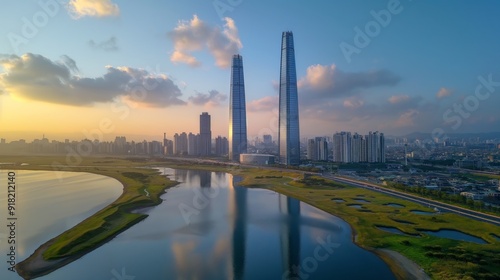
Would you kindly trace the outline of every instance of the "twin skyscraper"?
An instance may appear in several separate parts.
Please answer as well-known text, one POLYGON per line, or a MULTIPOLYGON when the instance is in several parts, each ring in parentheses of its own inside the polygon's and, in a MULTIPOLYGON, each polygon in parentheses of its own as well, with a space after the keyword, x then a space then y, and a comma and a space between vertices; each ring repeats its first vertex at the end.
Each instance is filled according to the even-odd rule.
MULTIPOLYGON (((279 93, 279 121, 278 140, 279 160, 281 164, 288 165, 299 165, 300 161, 300 140, 297 83, 293 35, 292 31, 282 32, 280 76, 279 93)), ((230 90, 229 127, 229 159, 233 161, 239 161, 240 155, 247 152, 247 129, 244 78, 243 69, 243 60, 241 55, 234 55, 232 60, 230 90)))

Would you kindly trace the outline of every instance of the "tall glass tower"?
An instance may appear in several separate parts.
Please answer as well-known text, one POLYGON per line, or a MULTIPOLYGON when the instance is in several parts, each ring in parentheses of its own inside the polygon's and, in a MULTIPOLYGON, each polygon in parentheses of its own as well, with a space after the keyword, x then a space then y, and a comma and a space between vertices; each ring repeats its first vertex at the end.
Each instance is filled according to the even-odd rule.
POLYGON ((279 94, 279 129, 278 133, 279 153, 280 163, 287 165, 299 165, 300 161, 299 122, 297 84, 295 60, 293 36, 292 31, 282 32, 281 58, 279 94))
POLYGON ((242 55, 234 55, 232 61, 231 73, 230 92, 229 123, 229 160, 239 162, 240 154, 247 152, 247 136, 246 113, 245 92, 242 55))

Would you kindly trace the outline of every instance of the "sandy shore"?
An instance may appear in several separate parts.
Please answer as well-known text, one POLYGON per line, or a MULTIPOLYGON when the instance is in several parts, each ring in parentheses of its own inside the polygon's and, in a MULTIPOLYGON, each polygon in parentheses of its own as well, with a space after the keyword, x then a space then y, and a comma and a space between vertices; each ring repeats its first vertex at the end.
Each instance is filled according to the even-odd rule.
POLYGON ((27 259, 16 265, 16 270, 20 276, 26 279, 31 279, 45 275, 66 264, 72 261, 68 258, 63 258, 58 260, 48 261, 44 260, 42 253, 54 243, 54 238, 41 246, 29 257, 27 259))
MULTIPOLYGON (((75 254, 55 260, 45 260, 43 257, 43 253, 56 241, 57 237, 48 241, 41 246, 29 257, 16 265, 16 270, 20 276, 26 279, 33 279, 50 273, 76 260, 105 244, 127 229, 147 218, 147 216, 142 216, 118 231, 114 234, 104 239, 93 247, 81 251, 75 254)), ((138 207, 139 209, 143 207, 138 207)))
MULTIPOLYGON (((403 255, 395 251, 387 249, 367 249, 371 251, 381 258, 389 267, 397 279, 404 280, 429 280, 431 279, 420 266, 403 255)), ((357 246, 361 246, 358 243, 358 235, 356 231, 352 225, 346 222, 350 226, 352 233, 352 240, 357 246)), ((360 247, 362 248, 366 250, 366 248, 360 247)))
POLYGON ((398 279, 413 280, 429 280, 431 279, 419 265, 404 256, 398 252, 387 249, 375 249, 374 252, 380 257, 388 264, 392 271, 398 279))

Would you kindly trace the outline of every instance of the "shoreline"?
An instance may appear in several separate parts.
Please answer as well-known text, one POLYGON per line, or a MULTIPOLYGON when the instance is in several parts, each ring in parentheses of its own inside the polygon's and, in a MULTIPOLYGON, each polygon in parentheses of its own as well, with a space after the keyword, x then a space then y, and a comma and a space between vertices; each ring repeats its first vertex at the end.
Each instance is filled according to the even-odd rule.
POLYGON ((391 271, 394 275, 396 279, 405 280, 431 280, 430 276, 426 274, 423 268, 413 261, 396 251, 384 248, 371 248, 362 246, 358 242, 358 236, 357 232, 353 226, 348 222, 342 218, 332 214, 330 214, 341 219, 348 224, 351 229, 352 240, 355 245, 365 250, 369 251, 373 253, 378 257, 385 263, 386 263, 391 271))
MULTIPOLYGON (((123 187, 122 193, 118 198, 95 213, 83 220, 72 228, 65 231, 39 246, 29 257, 16 264, 15 269, 18 275, 25 279, 32 279, 46 275, 82 257, 107 243, 126 230, 147 218, 148 214, 141 214, 137 217, 118 229, 113 233, 93 245, 66 256, 55 259, 46 259, 43 255, 51 246, 55 244, 62 235, 84 223, 98 214, 117 206, 117 211, 124 211, 128 213, 144 208, 158 206, 163 200, 159 198, 166 193, 167 189, 180 183, 166 178, 171 184, 165 184, 155 197, 147 196, 148 200, 134 203, 127 200, 120 201, 133 186, 131 186, 118 176, 113 176, 104 172, 97 172, 94 170, 73 170, 70 172, 85 172, 104 176, 115 179, 121 183, 123 187)), ((30 168, 17 168, 21 170, 33 170, 30 168)), ((52 170, 42 169, 34 168, 37 170, 54 171, 52 170)), ((143 185, 137 190, 145 190, 143 185)))
POLYGON ((370 251, 374 253, 386 263, 389 267, 397 279, 414 280, 429 280, 432 278, 426 274, 424 270, 417 264, 403 255, 398 252, 389 249, 381 248, 376 248, 370 251))
POLYGON ((74 261, 75 261, 94 250, 104 245, 116 237, 117 235, 148 217, 146 216, 138 218, 137 221, 122 229, 114 235, 111 236, 101 242, 94 247, 83 250, 73 255, 54 260, 44 260, 43 254, 56 240, 58 236, 57 236, 46 242, 34 251, 34 253, 24 260, 16 265, 16 272, 24 279, 32 279, 47 275, 56 270, 74 261))
MULTIPOLYGON (((358 234, 355 228, 347 221, 341 217, 334 214, 328 212, 314 205, 299 199, 300 198, 295 198, 298 200, 311 206, 326 212, 327 213, 340 219, 350 226, 351 232, 351 239, 354 245, 362 249, 373 253, 385 263, 389 268, 394 275, 396 279, 403 280, 431 280, 431 277, 425 273, 424 269, 416 263, 405 256, 396 251, 384 248, 372 248, 363 246, 358 243, 358 234)), ((284 195, 286 195, 275 190, 271 190, 277 193, 284 195)))

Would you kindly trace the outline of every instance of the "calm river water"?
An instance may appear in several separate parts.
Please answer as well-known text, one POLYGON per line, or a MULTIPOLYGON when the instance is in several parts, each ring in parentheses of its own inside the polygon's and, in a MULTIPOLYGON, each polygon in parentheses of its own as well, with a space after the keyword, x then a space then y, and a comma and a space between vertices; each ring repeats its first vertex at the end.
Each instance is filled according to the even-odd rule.
MULTIPOLYGON (((122 233, 111 241, 72 263, 39 279, 112 279, 116 280, 167 279, 395 279, 387 265, 375 255, 358 247, 352 243, 351 229, 347 223, 338 218, 299 201, 267 190, 255 189, 234 186, 234 178, 229 174, 217 172, 178 170, 160 168, 164 174, 181 183, 162 196, 164 202, 157 207, 139 210, 150 217, 122 233)), ((64 227, 54 226, 58 223, 72 224, 65 221, 66 216, 75 217, 91 211, 68 214, 69 209, 73 209, 73 203, 88 204, 101 195, 90 195, 94 190, 79 192, 86 189, 80 184, 75 184, 74 195, 66 205, 58 205, 56 213, 67 213, 50 223, 44 218, 37 220, 32 219, 32 211, 38 212, 45 218, 53 214, 45 212, 45 205, 52 204, 59 191, 41 191, 37 207, 26 212, 24 218, 30 223, 18 233, 27 231, 35 233, 37 244, 23 250, 25 258, 40 244, 62 231, 64 227), (31 228, 31 224, 35 224, 47 222, 44 227, 31 228)), ((5 263, 0 279, 17 279, 10 274, 4 274, 8 267, 5 263)), ((31 203, 20 198, 20 209, 31 203)), ((51 182, 42 184, 44 189, 58 184, 51 182)), ((31 182, 37 186, 41 183, 31 182)), ((92 177, 97 175, 85 174, 92 177)))
MULTIPOLYGON (((17 274, 8 270, 9 266, 7 263, 10 246, 15 245, 16 262, 20 262, 30 255, 42 244, 75 225, 112 202, 120 196, 123 190, 122 184, 113 178, 89 173, 74 172, 33 171, 21 170, 15 172, 15 208, 13 217, 9 215, 8 206, 8 171, 0 170, 0 218, 0 250, 1 254, 0 279, 21 279, 17 274), (13 232, 6 226, 11 222, 15 222, 15 227, 13 232), (9 240, 15 240, 15 244, 8 244, 9 240), (17 220, 7 220, 9 216, 17 220)), ((49 275, 46 279, 52 279, 49 275)))

